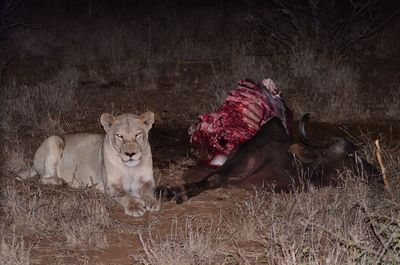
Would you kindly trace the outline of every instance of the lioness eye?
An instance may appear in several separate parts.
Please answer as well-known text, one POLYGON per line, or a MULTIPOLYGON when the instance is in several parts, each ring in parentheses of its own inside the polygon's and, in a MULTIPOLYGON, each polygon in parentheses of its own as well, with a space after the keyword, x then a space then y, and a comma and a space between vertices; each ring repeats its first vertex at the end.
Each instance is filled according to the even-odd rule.
POLYGON ((115 134, 115 137, 119 139, 123 139, 123 136, 120 134, 115 134))

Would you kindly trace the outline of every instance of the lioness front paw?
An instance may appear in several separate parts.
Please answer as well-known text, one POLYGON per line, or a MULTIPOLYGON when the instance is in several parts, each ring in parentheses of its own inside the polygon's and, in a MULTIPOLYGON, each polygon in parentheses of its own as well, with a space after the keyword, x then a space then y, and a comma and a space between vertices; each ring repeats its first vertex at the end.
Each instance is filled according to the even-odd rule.
POLYGON ((152 212, 159 211, 161 207, 161 202, 153 197, 149 196, 144 198, 145 207, 147 211, 152 212))
POLYGON ((124 208, 125 214, 135 217, 138 217, 143 216, 146 211, 146 209, 145 202, 141 199, 133 197, 127 196, 125 196, 121 198, 120 202, 121 204, 124 208))

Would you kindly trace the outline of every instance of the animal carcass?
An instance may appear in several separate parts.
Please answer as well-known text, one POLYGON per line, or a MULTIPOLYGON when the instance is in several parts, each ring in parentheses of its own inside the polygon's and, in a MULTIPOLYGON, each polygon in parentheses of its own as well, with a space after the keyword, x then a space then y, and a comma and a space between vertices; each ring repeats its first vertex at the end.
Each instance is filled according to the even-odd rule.
POLYGON ((312 184, 316 186, 336 185, 338 181, 338 170, 349 168, 364 172, 364 174, 371 177, 378 173, 374 166, 357 156, 356 147, 353 143, 343 138, 334 138, 328 141, 310 141, 304 128, 309 118, 309 114, 305 114, 299 124, 299 132, 301 143, 292 143, 291 137, 286 133, 286 129, 281 120, 275 116, 261 127, 254 137, 240 144, 229 156, 226 162, 220 167, 214 170, 206 170, 200 166, 194 167, 185 174, 197 174, 200 180, 192 183, 187 183, 181 188, 165 189, 167 196, 174 197, 178 202, 182 202, 182 194, 189 198, 209 189, 213 189, 226 186, 235 186, 249 189, 255 186, 260 186, 277 191, 289 191, 297 187, 312 184))

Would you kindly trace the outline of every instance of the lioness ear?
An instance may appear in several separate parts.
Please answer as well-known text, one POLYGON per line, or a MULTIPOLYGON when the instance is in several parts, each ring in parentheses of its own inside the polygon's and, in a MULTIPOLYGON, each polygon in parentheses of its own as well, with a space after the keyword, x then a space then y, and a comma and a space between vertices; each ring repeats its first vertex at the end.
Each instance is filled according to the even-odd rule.
POLYGON ((151 128, 154 122, 154 113, 149 111, 150 112, 146 112, 141 115, 140 116, 140 117, 144 124, 148 126, 150 128, 151 128))
POLYGON ((113 125, 115 121, 116 118, 112 115, 108 113, 103 113, 100 118, 100 122, 102 126, 106 133, 107 132, 108 132, 113 125))

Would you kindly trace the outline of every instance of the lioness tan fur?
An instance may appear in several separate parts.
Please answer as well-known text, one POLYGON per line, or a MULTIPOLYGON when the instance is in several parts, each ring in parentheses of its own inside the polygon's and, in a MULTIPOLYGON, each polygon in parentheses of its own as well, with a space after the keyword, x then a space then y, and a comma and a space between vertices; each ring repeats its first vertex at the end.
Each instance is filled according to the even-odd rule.
POLYGON ((18 174, 22 177, 32 176, 36 173, 41 177, 41 181, 46 184, 61 184, 65 182, 74 187, 85 185, 95 185, 99 189, 115 196, 124 208, 126 214, 133 216, 141 216, 147 211, 160 211, 160 202, 154 198, 154 181, 151 149, 148 139, 148 134, 154 122, 154 114, 150 111, 139 116, 132 114, 123 114, 115 117, 107 113, 103 113, 100 118, 100 122, 106 134, 82 133, 76 133, 59 136, 51 136, 44 141, 35 153, 33 166, 34 172, 27 170, 18 174))

